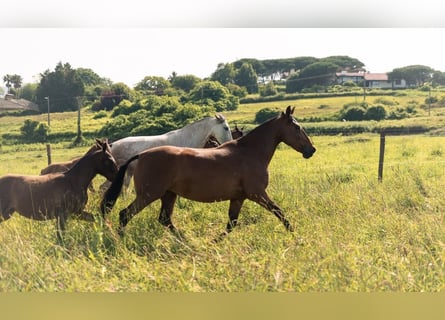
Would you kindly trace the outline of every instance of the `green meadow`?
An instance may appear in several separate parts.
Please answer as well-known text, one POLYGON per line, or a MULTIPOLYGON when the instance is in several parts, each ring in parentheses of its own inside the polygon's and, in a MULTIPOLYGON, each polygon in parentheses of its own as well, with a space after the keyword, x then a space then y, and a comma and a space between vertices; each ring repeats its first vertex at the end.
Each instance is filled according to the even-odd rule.
MULTIPOLYGON (((445 137, 435 134, 387 136, 382 182, 377 179, 380 135, 371 132, 353 135, 312 135, 317 151, 312 158, 306 159, 285 145, 279 146, 269 166, 270 178, 268 193, 283 210, 296 230, 290 234, 273 215, 254 203, 246 201, 241 211, 238 227, 222 241, 216 244, 211 241, 224 229, 227 222, 228 202, 207 204, 178 199, 172 219, 185 236, 180 240, 158 223, 159 203, 155 202, 132 219, 123 238, 117 236, 118 212, 131 202, 134 196, 132 190, 121 196, 104 223, 99 216, 100 192, 90 193, 87 210, 98 215, 95 223, 69 220, 63 246, 57 245, 54 221, 40 222, 28 220, 16 214, 9 220, 0 224, 0 292, 34 291, 41 292, 349 292, 436 292, 445 290, 445 137)), ((45 144, 13 144, 3 143, 0 150, 0 175, 8 173, 37 174, 47 164, 45 144)), ((314 112, 301 113, 302 118, 308 118, 330 107, 318 108, 326 104, 337 110, 345 103, 330 97, 331 101, 289 101, 276 104, 241 105, 238 111, 224 113, 231 124, 237 123, 251 128, 254 112, 266 106, 276 106, 281 109, 288 105, 297 105, 296 116, 305 107, 314 112)), ((83 154, 90 146, 71 147, 68 140, 52 144, 53 162, 62 161, 83 154)), ((76 131, 76 113, 53 115, 51 130, 76 131)), ((435 108, 433 116, 422 114, 415 118, 400 121, 416 121, 422 124, 432 123, 433 133, 439 131, 442 118, 441 109, 435 108)), ((83 132, 93 132, 106 122, 107 118, 93 119, 93 115, 86 110, 82 116, 83 132)), ((0 123, 2 132, 17 133, 25 117, 2 117, 0 123)), ((97 190, 104 178, 98 177, 93 181, 97 190)), ((45 114, 34 118, 46 121, 45 114)))

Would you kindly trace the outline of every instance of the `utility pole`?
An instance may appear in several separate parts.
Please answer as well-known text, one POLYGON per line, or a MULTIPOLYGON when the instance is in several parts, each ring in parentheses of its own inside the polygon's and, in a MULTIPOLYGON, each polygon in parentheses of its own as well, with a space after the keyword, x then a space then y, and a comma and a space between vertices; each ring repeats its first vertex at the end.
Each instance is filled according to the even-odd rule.
POLYGON ((48 127, 50 127, 50 100, 49 96, 43 98, 46 100, 47 100, 47 117, 48 127))
MULTIPOLYGON (((50 100, 49 96, 43 98, 46 100, 47 100, 47 115, 48 129, 50 126, 50 100)), ((52 162, 51 155, 51 147, 50 143, 48 143, 46 144, 47 154, 47 162, 49 166, 52 162)))

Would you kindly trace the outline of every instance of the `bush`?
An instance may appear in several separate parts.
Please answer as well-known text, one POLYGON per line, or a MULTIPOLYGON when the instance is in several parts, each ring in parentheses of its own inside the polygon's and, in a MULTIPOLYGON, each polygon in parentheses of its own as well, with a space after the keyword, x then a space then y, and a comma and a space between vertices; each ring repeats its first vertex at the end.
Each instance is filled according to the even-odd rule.
POLYGON ((30 142, 44 142, 48 139, 49 128, 47 124, 27 119, 28 120, 25 120, 24 124, 20 129, 22 137, 25 141, 30 142))
POLYGON ((341 112, 341 119, 343 119, 349 121, 360 121, 364 120, 364 116, 366 112, 365 108, 364 108, 361 106, 353 106, 346 109, 341 112))
POLYGON ((98 119, 107 117, 107 112, 104 110, 102 110, 94 114, 93 119, 98 119))
POLYGON ((267 108, 263 108, 256 113, 255 118, 255 123, 262 123, 272 118, 272 117, 276 117, 279 113, 281 111, 277 109, 267 108))
POLYGON ((271 81, 264 85, 266 86, 261 87, 259 91, 260 91, 260 96, 264 97, 267 96, 273 96, 277 94, 278 92, 276 88, 275 87, 274 83, 271 81))
POLYGON ((378 121, 382 120, 386 118, 386 110, 383 106, 379 105, 374 105, 376 106, 372 106, 367 109, 364 115, 364 119, 367 120, 374 120, 378 121))

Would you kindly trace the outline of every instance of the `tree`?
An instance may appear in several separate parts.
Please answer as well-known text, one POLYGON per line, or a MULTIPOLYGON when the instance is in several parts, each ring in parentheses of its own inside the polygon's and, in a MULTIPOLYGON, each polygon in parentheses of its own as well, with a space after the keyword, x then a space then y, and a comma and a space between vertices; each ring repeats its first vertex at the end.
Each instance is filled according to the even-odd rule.
POLYGON ((405 67, 393 69, 394 70, 388 73, 388 77, 390 81, 400 80, 404 79, 408 86, 422 86, 426 82, 431 81, 433 77, 434 71, 433 69, 427 66, 419 65, 411 65, 405 67))
POLYGON ((320 59, 319 63, 320 62, 332 63, 338 66, 339 69, 346 70, 359 70, 363 68, 364 64, 360 61, 357 59, 346 56, 331 56, 324 58, 320 59))
POLYGON ((21 76, 16 74, 10 76, 10 80, 15 90, 17 90, 21 88, 23 80, 21 76))
POLYGON ((35 102, 37 101, 36 95, 37 87, 38 85, 35 83, 26 83, 21 89, 19 94, 19 98, 25 99, 30 101, 35 102))
POLYGON ((73 69, 69 63, 62 64, 60 61, 56 66, 53 72, 47 70, 41 75, 41 79, 36 92, 37 101, 44 102, 46 97, 50 97, 50 108, 51 112, 75 111, 78 109, 79 103, 77 98, 84 95, 84 86, 75 69, 73 69))
POLYGON ((276 95, 278 92, 274 85, 273 81, 269 81, 265 86, 260 89, 260 96, 264 96, 263 97, 276 95))
POLYGON ((304 88, 308 88, 317 85, 325 86, 330 85, 334 81, 335 73, 338 67, 337 65, 330 62, 318 62, 311 64, 302 69, 300 73, 294 74, 287 79, 286 84, 286 93, 292 93, 300 91, 304 88))
POLYGON ((195 104, 209 106, 214 107, 216 111, 233 110, 237 109, 239 102, 239 98, 231 94, 227 88, 217 81, 201 81, 195 88, 191 90, 189 94, 186 98, 186 102, 191 102, 195 104))
POLYGON ((235 84, 246 88, 249 94, 258 92, 258 77, 255 71, 250 63, 243 63, 243 64, 237 72, 235 76, 235 84))
POLYGON ((445 85, 445 72, 438 71, 434 71, 433 77, 432 78, 432 82, 433 86, 440 85, 445 85))
POLYGON ((125 84, 121 82, 111 85, 111 86, 108 90, 104 90, 101 95, 101 102, 103 106, 104 106, 106 110, 110 110, 117 106, 121 101, 125 99, 129 99, 130 91, 131 89, 125 84))
POLYGON ((86 88, 88 86, 106 85, 110 86, 112 83, 109 79, 103 78, 101 77, 91 69, 87 68, 77 68, 76 71, 80 79, 86 88))
POLYGON ((7 87, 7 91, 9 94, 10 89, 12 86, 12 84, 11 75, 8 74, 3 77, 3 81, 5 82, 5 86, 7 87))
POLYGON ((164 94, 164 90, 170 87, 171 87, 171 82, 162 77, 158 76, 146 76, 145 78, 138 83, 136 85, 134 89, 140 91, 145 91, 145 92, 157 95, 162 95, 164 94))
POLYGON ((225 63, 219 63, 217 67, 217 70, 211 75, 210 79, 213 81, 217 81, 221 83, 222 85, 226 85, 230 83, 234 83, 234 79, 236 74, 235 66, 231 63, 223 64, 225 63))
POLYGON ((177 76, 171 77, 170 81, 172 85, 175 89, 179 89, 184 91, 188 93, 202 80, 198 77, 193 75, 184 75, 180 76, 176 75, 177 76))

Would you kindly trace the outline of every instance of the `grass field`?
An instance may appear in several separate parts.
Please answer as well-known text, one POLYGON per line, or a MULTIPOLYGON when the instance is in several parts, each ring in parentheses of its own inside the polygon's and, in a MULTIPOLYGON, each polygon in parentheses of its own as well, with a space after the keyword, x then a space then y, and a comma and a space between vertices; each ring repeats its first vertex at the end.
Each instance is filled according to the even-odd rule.
MULTIPOLYGON (((172 235, 157 222, 159 203, 154 203, 134 218, 127 227, 125 237, 121 240, 115 232, 119 211, 132 200, 133 191, 119 199, 109 217, 111 228, 98 219, 94 224, 70 219, 67 228, 64 248, 56 243, 55 221, 41 222, 30 221, 17 215, 0 225, 0 292, 34 291, 93 292, 251 292, 382 292, 436 292, 445 290, 445 156, 444 137, 431 135, 387 136, 383 181, 378 183, 379 135, 367 133, 349 136, 337 135, 312 137, 318 152, 309 160, 284 145, 280 145, 270 165, 269 195, 284 211, 296 230, 293 234, 286 232, 282 224, 270 213, 252 202, 246 201, 240 215, 239 226, 222 242, 215 244, 211 241, 223 230, 227 221, 228 202, 206 204, 180 199, 173 216, 175 224, 186 236, 181 240, 172 235)), ((47 163, 45 144, 12 144, 4 140, 0 150, 0 176, 7 173, 38 174, 47 163)), ((232 125, 236 123, 252 129, 254 114, 261 108, 273 106, 283 109, 288 105, 297 105, 297 117, 305 118, 339 109, 348 101, 331 99, 243 105, 238 110, 224 114, 232 125)), ((70 140, 51 144, 53 162, 66 160, 83 154, 90 146, 70 147, 70 140)), ((76 113, 51 114, 51 131, 76 132, 76 113)), ((32 117, 0 117, 1 133, 17 133, 25 118, 45 122, 46 114, 32 117)), ((431 117, 424 113, 415 118, 402 120, 440 128, 444 120, 442 108, 435 108, 431 117)), ((82 111, 82 132, 93 132, 102 126, 109 118, 93 119, 93 113, 82 111)), ((101 197, 99 193, 91 193, 87 210, 98 215, 98 208, 101 197)), ((420 104, 425 98, 425 92, 415 96, 394 97, 400 105, 417 98, 420 104)), ((104 179, 98 176, 94 181, 97 188, 104 179)))
MULTIPOLYGON (((444 150, 442 137, 418 136, 387 137, 383 183, 377 181, 379 139, 378 135, 359 135, 350 137, 313 137, 317 150, 313 158, 306 160, 286 146, 280 146, 270 165, 271 180, 268 190, 271 196, 283 209, 296 230, 294 234, 288 233, 274 216, 252 202, 246 202, 241 212, 239 226, 221 243, 213 244, 212 239, 222 231, 227 220, 227 203, 204 204, 181 199, 172 218, 185 235, 185 240, 181 241, 174 237, 157 222, 159 204, 155 203, 134 218, 128 226, 124 240, 116 237, 117 213, 132 199, 132 194, 119 199, 109 218, 113 226, 111 230, 99 221, 95 224, 71 220, 68 224, 65 248, 56 244, 54 222, 36 222, 17 216, 0 225, 0 291, 121 291, 212 292, 257 291, 336 292, 420 291, 435 292, 445 289, 445 225, 444 150)), ((20 151, 14 158, 9 152, 0 154, 1 174, 8 172, 36 173, 45 163, 45 150, 43 145, 41 150, 20 151)), ((87 208, 98 214, 99 196, 92 194, 87 208)), ((81 154, 87 147, 70 149, 66 156, 81 154)), ((102 180, 97 177, 96 186, 102 180)))

